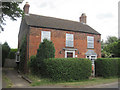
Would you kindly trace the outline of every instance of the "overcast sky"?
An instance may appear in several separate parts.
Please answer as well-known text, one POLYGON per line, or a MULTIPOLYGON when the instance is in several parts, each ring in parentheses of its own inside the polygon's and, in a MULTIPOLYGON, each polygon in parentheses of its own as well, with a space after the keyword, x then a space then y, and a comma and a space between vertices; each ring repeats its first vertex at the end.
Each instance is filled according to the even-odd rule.
MULTIPOLYGON (((29 2, 30 6, 30 13, 35 14, 47 16, 55 17, 63 19, 71 20, 75 21, 79 21, 79 17, 80 17, 82 13, 86 13, 87 17, 87 24, 93 28, 100 33, 101 33, 101 39, 106 40, 107 36, 114 36, 118 37, 118 1, 120 0, 24 0, 20 7, 23 8, 24 4, 27 2, 29 2)), ((5 27, 4 25, 5 30, 4 31, 0 33, 0 42, 3 43, 6 41, 7 41, 10 47, 13 48, 17 48, 18 42, 18 35, 21 19, 20 17, 17 21, 12 21, 8 19, 7 18, 6 25, 5 27)))

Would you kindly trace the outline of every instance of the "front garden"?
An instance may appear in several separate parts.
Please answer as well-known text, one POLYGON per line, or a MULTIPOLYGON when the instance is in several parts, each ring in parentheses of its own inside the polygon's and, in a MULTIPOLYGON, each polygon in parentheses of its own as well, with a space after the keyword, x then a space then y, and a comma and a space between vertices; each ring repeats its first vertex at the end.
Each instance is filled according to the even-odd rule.
POLYGON ((30 70, 29 74, 32 74, 27 76, 31 79, 32 79, 33 83, 32 84, 33 86, 45 84, 47 83, 52 84, 63 82, 67 83, 72 82, 77 82, 90 81, 90 82, 95 80, 96 81, 102 80, 106 82, 107 83, 110 79, 107 78, 112 78, 111 82, 117 81, 117 77, 120 76, 120 72, 118 72, 120 67, 120 58, 101 58, 96 60, 95 63, 95 75, 96 77, 92 79, 89 78, 91 78, 92 68, 91 60, 79 58, 54 58, 55 54, 55 50, 54 45, 52 42, 45 39, 44 39, 42 43, 40 45, 36 56, 31 56, 31 57, 28 63, 28 66, 30 70), (38 80, 37 81, 35 77, 35 81, 33 78, 34 76, 37 77, 38 80), (101 79, 96 79, 96 78, 100 78, 101 79), (30 77, 31 75, 32 77, 32 78, 30 77), (108 80, 106 81, 104 80, 108 80))

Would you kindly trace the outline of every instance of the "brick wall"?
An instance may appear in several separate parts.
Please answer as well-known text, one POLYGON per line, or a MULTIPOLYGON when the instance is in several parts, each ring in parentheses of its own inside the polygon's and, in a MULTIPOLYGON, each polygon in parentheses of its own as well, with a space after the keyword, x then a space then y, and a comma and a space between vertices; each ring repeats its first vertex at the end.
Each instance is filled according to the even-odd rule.
POLYGON ((84 33, 78 32, 66 31, 58 30, 50 29, 42 28, 30 27, 29 38, 28 47, 29 51, 28 49, 29 53, 29 59, 30 57, 30 56, 35 55, 36 55, 37 51, 37 50, 39 47, 39 45, 41 41, 41 31, 51 31, 51 39, 54 44, 56 52, 55 53, 55 58, 64 58, 65 56, 65 51, 62 49, 65 48, 66 40, 66 33, 69 33, 74 34, 74 48, 77 48, 77 51, 75 53, 76 56, 77 54, 78 58, 84 58, 86 57, 85 54, 86 53, 88 49, 87 48, 87 36, 94 36, 94 49, 91 49, 95 51, 95 53, 97 53, 99 59, 101 56, 101 46, 100 42, 97 41, 100 40, 101 40, 101 36, 99 35, 84 33), (62 53, 60 54, 59 52, 61 51, 62 53), (78 53, 79 50, 79 55, 78 53))

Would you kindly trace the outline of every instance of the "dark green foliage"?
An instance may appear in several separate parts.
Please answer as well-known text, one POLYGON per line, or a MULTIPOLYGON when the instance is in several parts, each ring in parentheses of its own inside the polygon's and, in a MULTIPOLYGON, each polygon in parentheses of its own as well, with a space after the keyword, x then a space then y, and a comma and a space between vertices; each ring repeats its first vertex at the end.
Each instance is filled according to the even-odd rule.
POLYGON ((44 60, 45 68, 45 74, 46 72, 45 76, 46 75, 45 77, 48 77, 55 81, 68 81, 81 80, 88 79, 91 75, 92 70, 91 69, 92 65, 91 67, 91 61, 87 59, 73 58, 52 58, 44 60))
POLYGON ((96 69, 95 73, 96 71, 96 76, 101 76, 107 78, 105 77, 118 76, 118 60, 120 60, 120 59, 116 58, 99 58, 101 59, 97 59, 95 62, 95 68, 96 66, 95 71, 96 69))
POLYGON ((54 44, 52 43, 53 42, 46 39, 45 38, 41 44, 40 42, 39 49, 38 48, 37 53, 36 57, 42 60, 48 58, 54 58, 55 56, 55 51, 54 44))
POLYGON ((28 66, 29 66, 32 73, 33 74, 37 74, 39 70, 38 69, 36 61, 36 56, 31 56, 29 63, 28 61, 28 66))
POLYGON ((118 76, 120 79, 120 59, 118 59, 118 76))
POLYGON ((115 36, 108 36, 107 39, 106 44, 110 44, 111 43, 119 41, 117 40, 119 39, 115 36))
POLYGON ((16 52, 19 50, 15 49, 11 49, 9 53, 8 58, 13 59, 15 59, 16 55, 16 52))
MULTIPOLYGON (((16 20, 18 17, 22 17, 23 16, 23 11, 20 9, 19 4, 20 4, 20 2, 2 2, 2 7, 1 8, 2 8, 2 18, 0 18, 0 20, 2 24, 0 24, 0 28, 3 30, 2 24, 5 25, 5 22, 6 21, 5 18, 6 16, 10 17, 11 20, 16 20)), ((22 3, 22 2, 21 3, 22 3)), ((0 5, 1 6, 1 5, 0 5)))
POLYGON ((7 42, 5 42, 2 46, 2 68, 4 66, 5 60, 8 56, 10 49, 10 48, 7 42))
POLYGON ((22 72, 25 72, 25 65, 27 65, 27 59, 26 61, 27 57, 26 59, 27 47, 27 41, 26 37, 24 37, 21 44, 20 49, 20 63, 19 67, 22 72))
POLYGON ((102 40, 101 44, 102 48, 101 46, 102 50, 101 49, 102 53, 102 57, 108 58, 113 57, 120 57, 120 51, 119 53, 120 49, 120 40, 116 39, 118 38, 114 36, 110 36, 106 39, 108 40, 104 43, 102 40))
POLYGON ((44 39, 42 43, 40 43, 39 48, 37 51, 36 60, 34 56, 34 60, 32 56, 31 58, 32 61, 30 63, 30 67, 32 70, 31 71, 36 74, 39 75, 44 75, 44 71, 45 72, 43 60, 49 58, 54 58, 55 56, 55 52, 54 43, 53 45, 52 41, 48 41, 47 39, 44 39), (32 65, 33 62, 34 65, 32 65))

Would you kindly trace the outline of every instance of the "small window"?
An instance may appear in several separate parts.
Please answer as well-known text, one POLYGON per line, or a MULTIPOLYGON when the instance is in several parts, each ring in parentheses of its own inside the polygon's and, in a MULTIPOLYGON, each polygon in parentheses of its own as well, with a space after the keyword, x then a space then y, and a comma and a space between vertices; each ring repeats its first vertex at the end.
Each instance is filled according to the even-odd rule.
POLYGON ((94 37, 92 36, 87 36, 87 48, 94 48, 94 37))
POLYGON ((73 46, 74 41, 73 43, 74 37, 73 39, 73 34, 67 34, 66 32, 66 47, 73 47, 74 45, 73 46))
POLYGON ((41 42, 43 42, 43 39, 51 40, 51 32, 49 31, 42 31, 41 34, 41 42))

